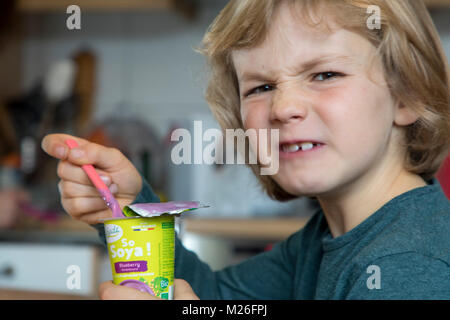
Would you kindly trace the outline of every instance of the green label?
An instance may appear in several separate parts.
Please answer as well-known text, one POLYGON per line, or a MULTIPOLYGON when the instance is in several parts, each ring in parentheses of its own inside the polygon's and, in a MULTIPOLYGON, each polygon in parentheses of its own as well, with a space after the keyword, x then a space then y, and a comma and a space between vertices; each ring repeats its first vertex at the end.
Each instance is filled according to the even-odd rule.
POLYGON ((162 229, 173 229, 174 227, 174 222, 163 222, 162 225, 162 229))

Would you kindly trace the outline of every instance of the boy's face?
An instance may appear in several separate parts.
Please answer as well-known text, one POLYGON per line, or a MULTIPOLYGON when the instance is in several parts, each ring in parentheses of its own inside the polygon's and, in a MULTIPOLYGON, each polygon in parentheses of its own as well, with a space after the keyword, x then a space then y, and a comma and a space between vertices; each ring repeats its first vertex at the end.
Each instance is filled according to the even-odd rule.
POLYGON ((259 47, 232 52, 240 88, 241 114, 245 129, 279 129, 280 147, 279 171, 273 177, 284 190, 295 195, 314 195, 327 194, 371 174, 377 176, 389 162, 399 161, 400 156, 393 152, 393 143, 398 143, 400 135, 394 125, 397 109, 385 82, 382 65, 374 47, 360 35, 343 29, 337 29, 331 33, 312 28, 295 18, 286 5, 282 5, 272 23, 266 41, 259 47), (297 150, 300 142, 319 142, 321 146, 308 151, 297 150))

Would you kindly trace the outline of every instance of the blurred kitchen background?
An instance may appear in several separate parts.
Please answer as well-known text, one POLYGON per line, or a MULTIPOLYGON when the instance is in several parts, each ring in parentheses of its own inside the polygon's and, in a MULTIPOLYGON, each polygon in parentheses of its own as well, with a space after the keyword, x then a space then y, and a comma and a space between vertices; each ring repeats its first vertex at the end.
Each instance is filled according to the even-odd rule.
MULTIPOLYGON (((106 251, 93 228, 71 219, 62 209, 57 188, 56 162, 40 150, 40 141, 46 133, 61 132, 77 135, 98 143, 118 148, 129 157, 163 200, 200 200, 211 208, 194 211, 178 219, 177 228, 184 245, 194 251, 214 269, 219 269, 266 250, 302 227, 317 207, 313 200, 304 199, 283 203, 272 201, 263 193, 248 168, 241 165, 174 165, 170 160, 170 152, 174 143, 170 141, 171 132, 179 127, 193 130, 194 121, 203 120, 203 129, 218 128, 203 97, 206 86, 207 71, 203 57, 192 49, 199 46, 205 30, 228 1, 220 0, 1 0, 0 8, 0 299, 96 299, 98 283, 112 279, 106 251), (66 23, 70 15, 65 11, 72 3, 81 7, 81 29, 69 30, 66 23), (73 265, 81 269, 81 288, 71 288, 66 283, 73 265)), ((450 55, 450 0, 427 1, 448 55, 450 55)), ((447 164, 441 176, 449 173, 447 164)))

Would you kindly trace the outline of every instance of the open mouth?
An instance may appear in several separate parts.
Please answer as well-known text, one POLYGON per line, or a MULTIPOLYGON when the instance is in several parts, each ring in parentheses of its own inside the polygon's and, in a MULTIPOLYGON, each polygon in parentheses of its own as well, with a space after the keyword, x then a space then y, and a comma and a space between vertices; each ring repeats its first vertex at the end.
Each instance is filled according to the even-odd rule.
POLYGON ((323 146, 324 144, 316 142, 299 142, 297 143, 284 143, 280 144, 280 151, 287 154, 310 151, 323 146))

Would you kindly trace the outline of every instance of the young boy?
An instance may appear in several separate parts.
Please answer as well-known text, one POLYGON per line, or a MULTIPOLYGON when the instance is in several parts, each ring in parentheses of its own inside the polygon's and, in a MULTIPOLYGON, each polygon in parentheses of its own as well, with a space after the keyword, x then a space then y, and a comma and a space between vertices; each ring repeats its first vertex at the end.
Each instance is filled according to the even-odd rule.
MULTIPOLYGON (((175 283, 175 298, 238 299, 450 299, 450 205, 434 176, 449 149, 449 84, 446 61, 432 22, 422 2, 414 0, 382 1, 237 0, 230 2, 212 24, 205 37, 202 52, 207 56, 212 72, 206 98, 222 128, 278 129, 280 135, 279 172, 272 176, 258 176, 269 195, 280 201, 305 196, 318 198, 321 208, 304 228, 267 252, 224 270, 213 272, 177 240, 175 277, 185 279, 175 283), (381 14, 379 28, 369 27, 367 8, 375 4, 381 14)), ((75 218, 94 225, 100 219, 111 215, 79 166, 91 162, 99 169, 123 206, 133 202, 153 202, 158 200, 133 166, 120 152, 78 139, 81 148, 69 151, 64 145, 65 135, 50 135, 45 138, 42 145, 49 154, 61 159, 58 169, 63 207, 75 218)), ((154 298, 135 290, 104 283, 100 290, 101 297, 107 299, 136 298, 154 298)))

